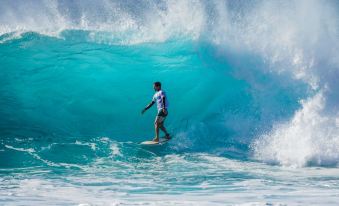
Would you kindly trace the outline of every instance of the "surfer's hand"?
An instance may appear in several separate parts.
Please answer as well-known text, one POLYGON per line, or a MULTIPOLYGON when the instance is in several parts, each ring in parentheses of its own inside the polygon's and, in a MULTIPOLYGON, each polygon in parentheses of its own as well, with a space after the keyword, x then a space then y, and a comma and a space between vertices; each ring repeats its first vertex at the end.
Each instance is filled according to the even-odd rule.
POLYGON ((143 109, 141 113, 141 114, 145 114, 143 113, 147 110, 143 109))
POLYGON ((166 115, 167 115, 167 111, 164 107, 162 110, 162 112, 166 115))

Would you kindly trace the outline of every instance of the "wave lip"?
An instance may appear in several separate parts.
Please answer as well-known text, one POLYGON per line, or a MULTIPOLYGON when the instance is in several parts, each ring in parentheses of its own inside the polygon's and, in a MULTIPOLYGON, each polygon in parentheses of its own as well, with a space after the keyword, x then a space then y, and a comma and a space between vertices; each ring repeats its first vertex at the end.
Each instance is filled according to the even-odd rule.
POLYGON ((95 3, 89 2, 47 1, 38 0, 33 3, 29 1, 22 2, 5 0, 0 6, 0 35, 16 32, 19 33, 32 32, 55 37, 62 37, 63 32, 69 30, 78 30, 90 32, 92 41, 103 43, 116 44, 119 38, 118 44, 136 44, 148 42, 163 42, 169 39, 177 37, 187 37, 195 39, 199 38, 205 22, 204 13, 204 5, 198 1, 165 1, 157 2, 149 1, 145 2, 123 1, 100 1, 95 3))

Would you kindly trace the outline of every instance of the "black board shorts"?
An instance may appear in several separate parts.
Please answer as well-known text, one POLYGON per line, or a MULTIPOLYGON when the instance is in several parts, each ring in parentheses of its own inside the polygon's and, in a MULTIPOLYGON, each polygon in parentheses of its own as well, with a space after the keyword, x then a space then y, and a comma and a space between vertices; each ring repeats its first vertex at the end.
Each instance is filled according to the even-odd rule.
POLYGON ((168 115, 168 111, 166 115, 163 111, 164 110, 160 110, 157 114, 157 116, 166 117, 168 115))
POLYGON ((161 109, 157 114, 155 119, 155 123, 159 122, 157 123, 163 123, 165 120, 168 114, 168 111, 166 115, 161 109))

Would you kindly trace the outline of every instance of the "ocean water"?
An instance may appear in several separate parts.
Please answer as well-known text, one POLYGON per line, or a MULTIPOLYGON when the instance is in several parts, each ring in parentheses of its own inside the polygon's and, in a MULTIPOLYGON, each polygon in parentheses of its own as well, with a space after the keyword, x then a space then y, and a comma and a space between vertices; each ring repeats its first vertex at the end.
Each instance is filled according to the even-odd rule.
POLYGON ((300 205, 339 205, 339 57, 339 4, 335 1, 302 0, 298 1, 200 1, 196 0, 118 1, 93 1, 39 0, 33 1, 1 0, 0 7, 0 205, 300 205), (154 92, 152 83, 160 80, 170 102, 169 115, 165 123, 173 139, 166 144, 154 147, 142 146, 138 143, 154 137, 153 121, 157 111, 154 107, 141 116, 141 111, 151 100, 154 92))

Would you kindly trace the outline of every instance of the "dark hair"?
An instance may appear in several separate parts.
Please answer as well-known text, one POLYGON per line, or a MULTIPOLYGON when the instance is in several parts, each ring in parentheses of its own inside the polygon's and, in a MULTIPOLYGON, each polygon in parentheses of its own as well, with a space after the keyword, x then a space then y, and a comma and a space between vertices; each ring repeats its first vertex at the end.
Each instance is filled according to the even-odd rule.
POLYGON ((161 87, 161 83, 157 81, 158 82, 154 82, 154 85, 157 87, 161 87))

